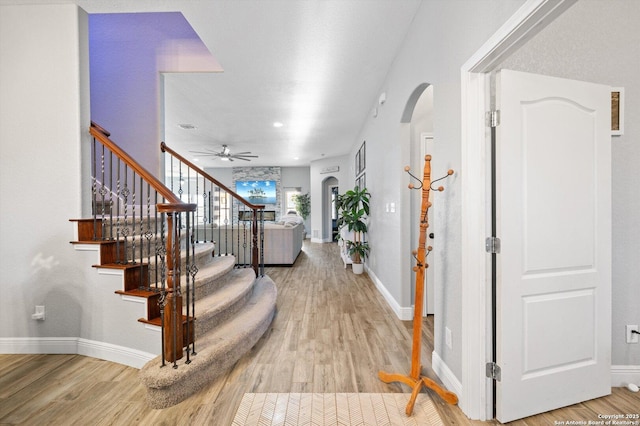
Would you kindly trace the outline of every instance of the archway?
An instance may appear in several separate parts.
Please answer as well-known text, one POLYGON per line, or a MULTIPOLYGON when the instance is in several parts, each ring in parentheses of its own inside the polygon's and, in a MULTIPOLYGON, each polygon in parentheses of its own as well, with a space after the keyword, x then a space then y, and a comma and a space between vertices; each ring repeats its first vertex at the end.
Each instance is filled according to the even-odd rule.
MULTIPOLYGON (((414 175, 422 177, 424 162, 424 156, 431 147, 433 140, 433 86, 427 83, 422 83, 414 90, 407 101, 401 120, 402 126, 408 127, 404 133, 406 139, 401 142, 408 145, 403 151, 407 153, 406 164, 410 166, 414 175)), ((411 191, 408 197, 403 199, 407 203, 404 216, 407 223, 403 230, 404 240, 401 245, 404 249, 403 263, 407 269, 412 272, 406 276, 407 284, 412 290, 415 280, 415 274, 412 270, 415 261, 411 253, 418 247, 419 225, 419 219, 421 203, 421 191, 411 191)), ((429 256, 428 262, 431 266, 426 270, 425 279, 426 286, 423 316, 435 313, 435 290, 433 256, 429 256)), ((432 218, 433 214, 430 208, 429 217, 429 223, 433 224, 432 218)), ((429 233, 434 232, 432 226, 429 233)))
POLYGON ((322 240, 325 242, 331 242, 335 241, 335 236, 337 233, 337 228, 336 224, 337 218, 337 213, 335 203, 335 198, 338 193, 338 188, 339 182, 337 178, 333 176, 329 176, 322 181, 322 240))

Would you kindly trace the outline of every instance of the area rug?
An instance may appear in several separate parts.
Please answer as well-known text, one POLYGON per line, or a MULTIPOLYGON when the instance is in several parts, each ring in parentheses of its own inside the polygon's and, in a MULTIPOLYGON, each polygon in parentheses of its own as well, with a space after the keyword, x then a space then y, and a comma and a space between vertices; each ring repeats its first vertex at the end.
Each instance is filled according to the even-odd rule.
POLYGON ((245 393, 232 424, 235 426, 274 425, 298 426, 305 425, 444 425, 431 399, 425 394, 418 394, 412 416, 407 417, 404 410, 411 394, 403 393, 245 393))

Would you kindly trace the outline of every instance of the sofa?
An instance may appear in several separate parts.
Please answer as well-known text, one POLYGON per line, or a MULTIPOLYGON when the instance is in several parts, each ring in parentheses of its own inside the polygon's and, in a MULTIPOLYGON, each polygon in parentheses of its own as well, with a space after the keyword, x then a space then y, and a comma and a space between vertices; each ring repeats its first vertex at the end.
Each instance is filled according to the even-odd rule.
MULTIPOLYGON (((305 229, 303 223, 286 222, 282 220, 278 222, 264 222, 264 240, 263 245, 265 265, 285 265, 290 266, 294 264, 302 248, 303 241, 305 237, 305 229)), ((229 254, 235 255, 237 264, 251 264, 251 223, 247 221, 246 225, 224 226, 214 229, 214 240, 216 244, 215 252, 220 255, 229 254)))

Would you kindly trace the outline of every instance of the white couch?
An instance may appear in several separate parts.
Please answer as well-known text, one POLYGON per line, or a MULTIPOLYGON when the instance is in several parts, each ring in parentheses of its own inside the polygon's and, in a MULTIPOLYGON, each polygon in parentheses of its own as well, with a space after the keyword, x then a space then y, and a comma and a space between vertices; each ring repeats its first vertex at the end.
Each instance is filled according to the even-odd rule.
MULTIPOLYGON (((304 225, 300 223, 277 223, 265 222, 264 227, 264 265, 293 265, 301 251, 305 233, 304 225)), ((246 226, 236 224, 232 227, 225 226, 214 229, 214 239, 216 243, 216 254, 234 254, 238 264, 251 264, 251 223, 247 222, 246 226)))

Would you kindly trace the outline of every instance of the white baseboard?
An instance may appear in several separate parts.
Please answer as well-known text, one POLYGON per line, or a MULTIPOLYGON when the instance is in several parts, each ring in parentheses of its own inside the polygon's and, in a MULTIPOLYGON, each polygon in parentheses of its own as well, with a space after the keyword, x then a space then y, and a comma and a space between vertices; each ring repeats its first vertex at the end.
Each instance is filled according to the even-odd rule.
POLYGON ((401 307, 378 278, 365 264, 366 271, 378 290, 383 296, 391 308, 399 319, 403 321, 409 321, 413 319, 413 307, 401 307))
POLYGON ((43 337, 38 338, 0 338, 0 353, 5 354, 77 354, 77 344, 78 338, 72 337, 49 338, 43 337))
POLYGON ((121 346, 79 338, 71 337, 63 337, 61 338, 0 338, 0 353, 5 354, 75 354, 88 356, 122 364, 136 368, 140 368, 157 355, 121 346))
POLYGON ((640 365, 611 365, 611 387, 626 387, 630 383, 640 385, 640 365))
POLYGON ((450 391, 455 393, 460 398, 462 395, 463 388, 462 384, 455 375, 449 368, 447 364, 443 361, 434 350, 432 353, 432 367, 434 371, 443 383, 446 389, 450 391))

